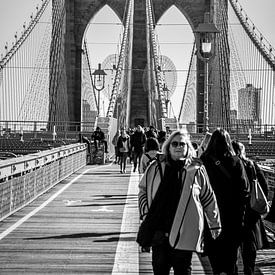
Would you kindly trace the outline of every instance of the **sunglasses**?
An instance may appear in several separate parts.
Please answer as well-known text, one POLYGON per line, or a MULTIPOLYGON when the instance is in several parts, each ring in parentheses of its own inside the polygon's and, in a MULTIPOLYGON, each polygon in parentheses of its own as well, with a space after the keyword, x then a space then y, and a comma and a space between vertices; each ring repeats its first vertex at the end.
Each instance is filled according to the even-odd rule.
POLYGON ((187 144, 185 142, 181 142, 173 141, 172 143, 171 141, 171 146, 175 148, 178 147, 183 147, 187 144))

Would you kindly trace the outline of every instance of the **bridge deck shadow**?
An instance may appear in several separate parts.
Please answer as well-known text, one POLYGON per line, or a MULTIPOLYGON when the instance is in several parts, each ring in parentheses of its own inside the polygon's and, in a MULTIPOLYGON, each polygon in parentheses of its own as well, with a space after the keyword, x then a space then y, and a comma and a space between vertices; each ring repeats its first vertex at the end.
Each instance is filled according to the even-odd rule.
MULTIPOLYGON (((135 238, 139 223, 137 203, 137 193, 129 189, 132 166, 128 165, 126 174, 120 174, 119 165, 113 164, 111 165, 89 165, 78 171, 24 208, 9 217, 0 223, 0 274, 85 274, 152 274, 151 253, 140 253, 135 238), (120 264, 129 265, 128 272, 113 272, 113 268, 119 243, 127 244, 129 248, 125 255, 121 254, 120 264), (138 269, 132 271, 128 261, 133 255, 137 257, 138 269), (124 214, 126 207, 135 214, 124 221, 124 214), (124 227, 120 226, 122 222, 126 223, 124 227), (76 176, 80 177, 73 181, 76 176), (59 192, 58 196, 53 196, 59 192)), ((258 252, 256 274, 275 274, 274 264, 275 258, 274 244, 269 250, 263 250, 258 252)), ((207 257, 193 256, 193 274, 212 274, 207 257)), ((138 174, 133 174, 138 181, 138 174)), ((241 260, 239 266, 242 271, 241 260)))

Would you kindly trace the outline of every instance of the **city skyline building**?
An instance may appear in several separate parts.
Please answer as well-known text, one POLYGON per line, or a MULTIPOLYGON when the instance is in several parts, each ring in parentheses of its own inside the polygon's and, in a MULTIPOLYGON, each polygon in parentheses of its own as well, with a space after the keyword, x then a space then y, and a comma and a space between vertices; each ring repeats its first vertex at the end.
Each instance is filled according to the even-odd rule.
POLYGON ((260 123, 261 121, 261 88, 257 88, 255 87, 251 84, 246 84, 246 87, 238 90, 238 102, 237 119, 240 120, 247 120, 254 121, 260 123))

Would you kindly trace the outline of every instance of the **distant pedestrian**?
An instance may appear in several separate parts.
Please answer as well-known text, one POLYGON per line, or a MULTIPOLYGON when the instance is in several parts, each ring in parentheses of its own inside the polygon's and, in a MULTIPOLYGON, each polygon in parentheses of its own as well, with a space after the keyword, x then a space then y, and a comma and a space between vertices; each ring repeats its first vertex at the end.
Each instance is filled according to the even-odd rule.
POLYGON ((115 164, 118 163, 119 165, 119 153, 117 145, 118 138, 120 134, 120 133, 121 132, 117 131, 112 140, 112 143, 114 147, 115 151, 115 158, 114 162, 115 164))
POLYGON ((94 142, 95 148, 97 151, 100 143, 104 144, 104 149, 105 153, 108 153, 107 141, 106 141, 104 132, 102 131, 100 127, 96 127, 96 129, 93 133, 91 138, 94 142))
POLYGON ((143 129, 139 124, 136 128, 136 129, 132 135, 131 136, 131 149, 133 156, 133 161, 134 167, 133 171, 135 172, 138 166, 138 170, 140 167, 140 163, 142 155, 144 151, 144 148, 146 140, 146 136, 143 129))
POLYGON ((126 162, 130 152, 130 136, 126 133, 126 129, 124 127, 121 129, 121 133, 119 137, 118 138, 117 145, 120 157, 120 173, 126 173, 126 162))
POLYGON ((166 126, 166 139, 168 139, 172 132, 172 129, 171 131, 170 126, 166 126))
POLYGON ((148 138, 145 143, 145 150, 143 155, 142 155, 139 172, 142 173, 144 173, 146 169, 153 160, 156 160, 156 157, 159 152, 160 154, 160 148, 158 140, 155 138, 148 138))
POLYGON ((150 125, 148 131, 145 132, 147 138, 151 137, 156 138, 158 138, 157 132, 154 126, 151 125, 151 127, 150 125))
POLYGON ((167 138, 166 133, 166 132, 161 130, 160 132, 159 130, 158 136, 158 140, 160 148, 161 149, 163 145, 167 138))

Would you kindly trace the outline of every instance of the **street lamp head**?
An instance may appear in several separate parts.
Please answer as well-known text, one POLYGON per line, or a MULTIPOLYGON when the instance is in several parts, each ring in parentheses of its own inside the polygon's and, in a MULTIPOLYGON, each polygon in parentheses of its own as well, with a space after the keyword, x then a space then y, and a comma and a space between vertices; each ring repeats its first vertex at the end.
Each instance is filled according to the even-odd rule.
POLYGON ((215 44, 215 38, 216 34, 220 32, 217 28, 214 23, 210 23, 209 17, 209 13, 205 13, 205 15, 204 22, 199 24, 197 28, 194 31, 196 41, 197 51, 197 55, 200 59, 204 61, 208 61, 214 56, 215 52, 215 47, 214 42, 215 44))
POLYGON ((104 89, 105 82, 105 78, 106 74, 104 70, 101 69, 101 65, 99 62, 98 66, 98 70, 97 68, 92 74, 92 82, 93 88, 97 90, 98 92, 97 102, 98 116, 100 116, 100 91, 104 89))
POLYGON ((98 66, 98 70, 97 68, 92 74, 93 86, 97 91, 102 91, 100 90, 104 89, 105 81, 105 76, 107 75, 103 69, 101 69, 101 65, 99 62, 98 66))

